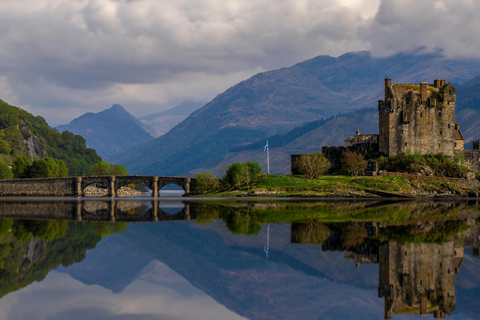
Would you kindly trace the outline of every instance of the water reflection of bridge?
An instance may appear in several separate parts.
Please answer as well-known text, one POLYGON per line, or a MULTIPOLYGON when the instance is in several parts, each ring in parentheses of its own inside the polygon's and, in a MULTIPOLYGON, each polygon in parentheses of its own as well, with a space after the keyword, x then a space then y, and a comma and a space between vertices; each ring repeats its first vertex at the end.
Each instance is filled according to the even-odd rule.
POLYGON ((111 200, 103 201, 99 200, 85 201, 50 201, 46 200, 36 201, 6 201, 0 202, 0 218, 52 220, 91 221, 122 222, 172 221, 177 220, 191 220, 191 215, 190 210, 191 204, 178 201, 174 202, 173 210, 164 210, 164 205, 171 202, 153 199, 150 201, 120 201, 111 200), (172 214, 171 211, 177 211, 172 214))

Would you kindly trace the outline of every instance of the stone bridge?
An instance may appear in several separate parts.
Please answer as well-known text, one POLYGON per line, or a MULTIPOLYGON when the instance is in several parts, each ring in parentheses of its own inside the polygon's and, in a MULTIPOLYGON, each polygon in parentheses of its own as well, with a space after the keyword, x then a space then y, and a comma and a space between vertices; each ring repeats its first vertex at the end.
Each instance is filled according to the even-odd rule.
POLYGON ((148 176, 129 175, 127 176, 97 176, 75 177, 53 178, 17 179, 0 180, 0 196, 84 196, 84 189, 88 186, 94 184, 99 184, 108 189, 108 196, 115 197, 118 189, 129 184, 141 184, 152 190, 152 197, 158 197, 160 189, 166 185, 170 184, 174 184, 179 186, 188 194, 195 191, 196 184, 194 178, 180 177, 148 176))

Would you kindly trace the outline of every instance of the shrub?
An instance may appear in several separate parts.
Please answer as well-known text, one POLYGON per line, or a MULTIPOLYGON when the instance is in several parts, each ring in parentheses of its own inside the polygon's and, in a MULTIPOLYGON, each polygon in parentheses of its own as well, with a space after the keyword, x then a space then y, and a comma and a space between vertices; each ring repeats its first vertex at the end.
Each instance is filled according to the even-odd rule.
POLYGON ((356 152, 353 152, 349 150, 347 150, 343 152, 341 162, 343 171, 352 173, 356 176, 359 172, 363 172, 366 169, 367 165, 367 161, 365 160, 364 159, 363 155, 356 152))
POLYGON ((213 192, 217 190, 218 190, 220 183, 218 179, 211 173, 210 172, 207 172, 203 173, 197 173, 196 177, 196 187, 198 191, 202 193, 209 192, 213 192))
POLYGON ((98 175, 96 176, 105 175, 128 175, 128 172, 125 166, 111 163, 103 161, 101 161, 94 164, 91 169, 91 175, 98 175))
POLYGON ((247 161, 246 163, 235 163, 231 164, 229 168, 226 171, 225 175, 223 179, 225 183, 232 187, 240 187, 240 185, 245 184, 248 189, 251 183, 261 172, 261 166, 256 162, 247 161))
POLYGON ((312 154, 301 154, 299 158, 295 161, 293 170, 303 175, 308 179, 317 178, 326 173, 331 166, 330 162, 326 159, 322 153, 317 152, 312 154))
POLYGON ((31 166, 31 164, 30 159, 26 156, 21 156, 16 159, 13 164, 13 173, 15 178, 24 178, 26 173, 27 168, 31 166))
POLYGON ((2 160, 0 160, 0 179, 11 179, 13 178, 13 174, 12 171, 6 163, 2 160))

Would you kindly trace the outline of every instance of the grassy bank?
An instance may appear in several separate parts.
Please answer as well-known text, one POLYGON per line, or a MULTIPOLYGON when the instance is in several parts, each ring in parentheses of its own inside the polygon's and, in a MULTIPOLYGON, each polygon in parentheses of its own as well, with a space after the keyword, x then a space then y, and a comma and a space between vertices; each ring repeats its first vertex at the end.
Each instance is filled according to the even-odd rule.
POLYGON ((360 196, 364 194, 366 189, 378 190, 392 192, 397 192, 409 195, 419 196, 433 194, 448 194, 465 195, 472 191, 478 192, 480 188, 473 183, 466 183, 461 181, 455 182, 431 180, 423 180, 414 178, 387 176, 365 177, 355 177, 343 175, 326 175, 316 179, 306 179, 302 176, 282 175, 261 175, 248 188, 244 186, 234 190, 208 193, 199 196, 237 196, 245 193, 249 191, 279 191, 283 193, 273 195, 276 196, 304 196, 355 195, 360 196))

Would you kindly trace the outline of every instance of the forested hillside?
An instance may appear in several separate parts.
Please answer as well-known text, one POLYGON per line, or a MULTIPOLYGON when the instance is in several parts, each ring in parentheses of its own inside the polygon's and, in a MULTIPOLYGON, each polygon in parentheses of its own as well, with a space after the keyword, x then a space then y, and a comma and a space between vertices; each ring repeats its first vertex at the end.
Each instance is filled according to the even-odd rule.
POLYGON ((31 159, 38 158, 50 157, 63 160, 69 169, 69 175, 84 175, 88 174, 91 167, 94 163, 101 161, 95 150, 86 147, 86 142, 84 138, 67 131, 61 133, 51 128, 41 116, 34 116, 26 111, 0 100, 0 158, 9 164, 13 163, 18 157, 27 156, 31 159))

